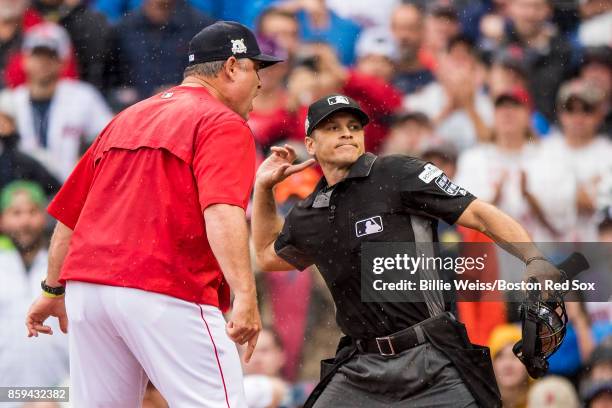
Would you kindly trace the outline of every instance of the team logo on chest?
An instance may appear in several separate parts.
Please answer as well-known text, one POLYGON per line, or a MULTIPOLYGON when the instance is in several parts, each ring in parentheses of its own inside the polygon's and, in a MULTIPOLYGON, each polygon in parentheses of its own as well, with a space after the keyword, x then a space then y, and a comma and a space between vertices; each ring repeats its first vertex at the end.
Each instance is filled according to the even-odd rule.
POLYGON ((381 216, 376 216, 361 220, 356 222, 355 227, 356 236, 359 237, 367 235, 375 234, 383 231, 383 224, 381 216))

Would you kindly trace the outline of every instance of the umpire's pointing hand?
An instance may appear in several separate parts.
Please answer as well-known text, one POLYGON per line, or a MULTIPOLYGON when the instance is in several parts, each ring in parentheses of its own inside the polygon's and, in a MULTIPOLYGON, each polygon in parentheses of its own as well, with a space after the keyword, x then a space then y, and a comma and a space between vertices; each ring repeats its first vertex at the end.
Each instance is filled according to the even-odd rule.
POLYGON ((293 164, 297 157, 294 148, 286 144, 282 147, 271 147, 272 153, 260 166, 256 174, 257 183, 263 187, 267 188, 271 188, 278 183, 293 174, 301 171, 315 163, 315 159, 311 159, 299 164, 293 164))
POLYGON ((244 362, 248 363, 252 355, 256 345, 258 336, 262 326, 255 295, 236 293, 234 300, 231 318, 227 324, 226 329, 228 336, 235 342, 241 345, 248 342, 247 348, 244 357, 244 362))

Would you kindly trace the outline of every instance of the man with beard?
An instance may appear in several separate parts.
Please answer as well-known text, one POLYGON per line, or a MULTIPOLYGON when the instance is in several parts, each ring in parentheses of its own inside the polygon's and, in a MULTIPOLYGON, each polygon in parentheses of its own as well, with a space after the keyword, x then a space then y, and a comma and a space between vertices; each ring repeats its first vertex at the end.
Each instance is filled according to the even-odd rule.
MULTIPOLYGON (((0 231, 9 238, 14 248, 0 251, 0 322, 2 329, 0 333, 0 387, 34 386, 47 387, 60 385, 69 375, 68 346, 67 336, 60 334, 56 336, 46 336, 37 342, 26 341, 23 317, 27 311, 32 300, 40 291, 40 283, 47 274, 47 245, 44 233, 46 223, 45 214, 46 199, 42 188, 33 182, 25 181, 15 181, 6 186, 0 193, 0 231)), ((53 331, 60 333, 57 322, 50 322, 53 331)))
POLYGON ((391 83, 404 94, 414 93, 434 80, 433 73, 423 66, 419 58, 419 51, 421 47, 423 39, 423 14, 421 10, 417 5, 407 3, 396 6, 391 18, 391 32, 397 44, 399 54, 396 69, 396 74, 391 83))

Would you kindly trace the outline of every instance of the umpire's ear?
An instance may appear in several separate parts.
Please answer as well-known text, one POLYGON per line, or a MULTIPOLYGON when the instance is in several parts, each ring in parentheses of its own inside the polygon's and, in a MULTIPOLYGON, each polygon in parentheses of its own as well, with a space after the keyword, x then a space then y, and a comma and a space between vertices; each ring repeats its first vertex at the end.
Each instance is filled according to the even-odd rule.
POLYGON ((316 160, 316 138, 315 136, 316 130, 310 134, 312 135, 310 136, 306 136, 304 140, 305 146, 307 151, 309 155, 315 157, 316 160))

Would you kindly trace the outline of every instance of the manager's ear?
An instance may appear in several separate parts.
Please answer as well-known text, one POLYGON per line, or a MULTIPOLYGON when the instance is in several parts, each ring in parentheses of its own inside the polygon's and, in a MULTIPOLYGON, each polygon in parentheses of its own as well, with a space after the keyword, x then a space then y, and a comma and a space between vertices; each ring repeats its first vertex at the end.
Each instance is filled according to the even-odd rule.
POLYGON ((226 60, 224 65, 223 66, 223 72, 229 79, 233 81, 235 78, 237 74, 239 69, 240 69, 239 62, 233 55, 226 60))

